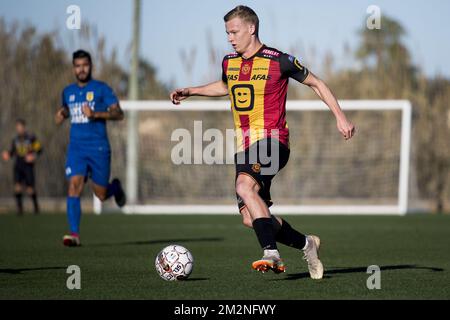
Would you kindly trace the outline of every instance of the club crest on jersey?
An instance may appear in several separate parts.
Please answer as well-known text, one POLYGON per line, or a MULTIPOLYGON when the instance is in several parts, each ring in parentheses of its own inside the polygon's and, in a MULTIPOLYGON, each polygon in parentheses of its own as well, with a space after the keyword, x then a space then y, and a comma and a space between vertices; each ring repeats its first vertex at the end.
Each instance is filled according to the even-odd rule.
POLYGON ((253 171, 256 173, 260 173, 261 171, 261 165, 258 163, 254 164, 253 163, 252 170, 253 171))
POLYGON ((90 92, 87 92, 86 96, 86 100, 89 102, 93 101, 94 99, 94 92, 92 91, 88 91, 90 92))
POLYGON ((73 94, 72 93, 69 97, 69 102, 74 102, 75 100, 75 95, 73 94))
POLYGON ((242 72, 245 76, 246 75, 250 72, 250 65, 248 64, 244 64, 242 67, 242 72))

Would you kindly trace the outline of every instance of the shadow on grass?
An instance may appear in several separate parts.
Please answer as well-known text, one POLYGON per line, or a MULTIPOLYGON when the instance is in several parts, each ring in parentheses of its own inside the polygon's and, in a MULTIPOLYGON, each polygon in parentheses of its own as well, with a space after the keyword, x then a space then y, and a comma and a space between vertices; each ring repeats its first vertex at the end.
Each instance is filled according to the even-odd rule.
POLYGON ((142 241, 133 241, 117 243, 106 243, 82 245, 88 247, 102 247, 117 246, 140 245, 166 244, 178 244, 182 245, 182 243, 189 242, 208 242, 223 241, 225 238, 212 237, 210 238, 192 238, 170 239, 161 239, 142 241))
POLYGON ((198 281, 205 281, 210 279, 208 278, 189 278, 184 280, 183 281, 183 282, 198 281))
MULTIPOLYGON (((323 278, 332 278, 331 274, 332 275, 337 274, 360 273, 367 273, 367 266, 363 267, 345 267, 327 270, 325 270, 323 278)), ((394 270, 413 269, 420 269, 427 270, 435 272, 441 272, 445 269, 434 267, 425 267, 414 265, 389 265, 387 266, 380 266, 380 271, 394 270)), ((273 281, 288 280, 294 280, 306 278, 309 278, 310 276, 308 272, 292 274, 287 274, 287 278, 277 279, 273 279, 273 281)))
POLYGON ((67 265, 66 267, 45 267, 29 268, 25 268, 7 269, 0 269, 0 275, 1 273, 12 274, 22 274, 22 272, 38 271, 51 270, 62 270, 62 269, 66 270, 67 269, 67 265))

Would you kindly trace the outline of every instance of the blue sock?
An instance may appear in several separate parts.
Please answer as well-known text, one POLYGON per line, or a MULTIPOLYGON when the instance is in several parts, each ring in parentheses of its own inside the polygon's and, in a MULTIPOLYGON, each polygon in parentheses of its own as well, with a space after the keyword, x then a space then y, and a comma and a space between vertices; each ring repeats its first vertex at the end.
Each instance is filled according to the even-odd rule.
POLYGON ((78 197, 67 197, 67 213, 70 230, 71 233, 74 233, 79 234, 79 229, 81 217, 81 207, 80 198, 78 197))
POLYGON ((116 194, 119 190, 119 185, 115 179, 111 184, 110 182, 107 188, 107 193, 106 197, 107 199, 116 194))

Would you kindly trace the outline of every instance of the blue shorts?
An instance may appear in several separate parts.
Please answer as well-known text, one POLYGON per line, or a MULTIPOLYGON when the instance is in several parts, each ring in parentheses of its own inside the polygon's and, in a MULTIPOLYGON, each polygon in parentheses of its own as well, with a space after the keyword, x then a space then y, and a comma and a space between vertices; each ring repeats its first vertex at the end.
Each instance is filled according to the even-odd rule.
POLYGON ((108 143, 92 144, 91 146, 84 144, 83 146, 70 144, 68 149, 65 170, 67 179, 69 179, 73 176, 84 176, 86 179, 89 178, 96 184, 104 187, 108 187, 110 175, 111 153, 109 145, 108 143))

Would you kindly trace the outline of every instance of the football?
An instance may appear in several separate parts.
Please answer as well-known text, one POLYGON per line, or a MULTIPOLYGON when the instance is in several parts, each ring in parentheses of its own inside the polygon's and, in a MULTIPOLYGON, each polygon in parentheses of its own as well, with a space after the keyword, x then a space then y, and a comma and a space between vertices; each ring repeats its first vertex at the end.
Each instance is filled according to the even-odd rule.
POLYGON ((194 260, 192 255, 190 251, 184 247, 176 244, 173 244, 166 247, 160 251, 156 257, 155 262, 155 266, 156 270, 161 278, 167 281, 176 281, 183 280, 187 279, 192 272, 193 268, 194 260))

